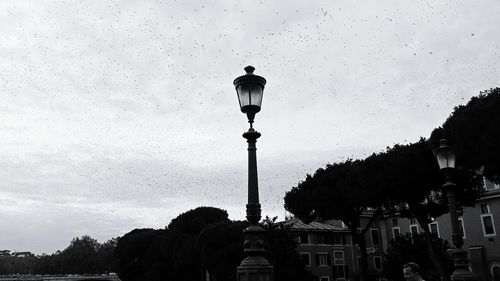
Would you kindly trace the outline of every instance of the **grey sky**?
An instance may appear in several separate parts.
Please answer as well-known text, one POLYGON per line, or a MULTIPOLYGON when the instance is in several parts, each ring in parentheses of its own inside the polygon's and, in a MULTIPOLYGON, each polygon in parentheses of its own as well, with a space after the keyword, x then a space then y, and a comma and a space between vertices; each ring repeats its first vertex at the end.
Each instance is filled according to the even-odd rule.
POLYGON ((201 205, 215 206, 228 210, 232 219, 243 219, 246 200, 246 141, 240 136, 247 128, 246 117, 240 113, 232 82, 249 63, 267 80, 262 110, 256 117, 255 126, 263 135, 257 144, 261 200, 264 215, 283 217, 283 194, 310 173, 330 162, 380 151, 395 143, 414 142, 421 136, 428 137, 432 129, 444 121, 454 106, 465 102, 478 92, 498 85, 500 74, 500 2, 494 1, 180 1, 0 1, 0 200, 0 249, 21 250, 51 253, 67 246, 73 237, 88 234, 102 242, 138 227, 163 227, 179 213, 201 205))

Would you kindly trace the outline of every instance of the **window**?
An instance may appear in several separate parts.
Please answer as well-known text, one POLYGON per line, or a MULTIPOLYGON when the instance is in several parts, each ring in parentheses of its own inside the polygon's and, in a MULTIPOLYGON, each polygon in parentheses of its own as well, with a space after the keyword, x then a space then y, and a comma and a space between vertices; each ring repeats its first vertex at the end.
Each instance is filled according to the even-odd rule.
POLYGON ((380 245, 380 242, 378 229, 371 229, 371 233, 372 245, 380 245))
POLYGON ((334 251, 334 265, 344 265, 345 263, 344 256, 344 252, 342 251, 334 251))
POLYGON ((310 266, 311 265, 310 262, 310 254, 306 252, 304 253, 300 253, 300 256, 301 258, 304 262, 306 266, 310 266))
POLYGON ((316 256, 316 265, 321 266, 329 266, 331 263, 330 259, 330 255, 327 253, 317 253, 316 256))
MULTIPOLYGON (((358 241, 356 241, 355 237, 351 236, 353 246, 354 245, 358 245, 358 241)), ((359 227, 358 226, 357 231, 358 234, 361 233, 362 229, 363 228, 359 227)))
POLYGON ((361 267, 361 257, 359 256, 357 256, 357 265, 358 271, 361 267))
POLYGON ((484 177, 483 178, 483 184, 484 188, 486 191, 491 190, 500 189, 500 185, 489 180, 484 177))
POLYGON ((335 273, 335 277, 338 278, 346 278, 345 273, 345 266, 343 265, 334 265, 333 268, 333 272, 335 273))
POLYGON ((398 220, 399 219, 396 218, 392 219, 392 226, 395 227, 399 226, 398 221, 398 220))
POLYGON ((329 277, 327 276, 323 276, 319 278, 319 281, 329 281, 329 277))
POLYGON ((334 259, 333 262, 334 266, 333 264, 334 275, 338 278, 348 278, 347 275, 348 270, 345 265, 345 261, 344 252, 342 251, 334 251, 333 254, 334 259))
POLYGON ((482 216, 481 214, 481 219, 482 223, 483 231, 485 237, 492 236, 496 236, 496 234, 494 226, 493 215, 491 214, 483 214, 482 216))
POLYGON ((317 244, 340 245, 345 245, 346 243, 345 234, 335 233, 330 233, 328 234, 318 235, 317 238, 317 244))
POLYGON ((459 218, 458 221, 459 219, 459 226, 458 224, 459 228, 459 233, 461 233, 463 237, 463 239, 466 239, 464 224, 463 218, 459 218))
POLYGON ((337 245, 346 245, 346 239, 345 234, 337 233, 333 235, 332 238, 333 239, 332 244, 337 245))
POLYGON ((439 238, 440 236, 439 231, 438 222, 435 221, 435 222, 430 223, 429 226, 430 232, 434 235, 439 238))
POLYGON ((393 236, 394 239, 400 236, 400 227, 394 227, 392 228, 393 236))
POLYGON ((302 244, 309 244, 309 235, 306 233, 302 233, 304 234, 300 234, 299 239, 299 243, 302 244))
POLYGON ((328 244, 327 242, 328 238, 326 234, 316 234, 316 244, 328 244))
POLYGON ((482 215, 481 216, 480 215, 481 219, 484 237, 495 236, 496 236, 496 232, 494 227, 494 223, 493 216, 490 212, 490 209, 488 204, 481 204, 480 207, 482 215))
POLYGON ((377 270, 382 270, 382 257, 378 256, 374 256, 373 258, 374 268, 377 270))
POLYGON ((337 264, 332 266, 333 270, 333 273, 336 279, 348 279, 349 277, 349 268, 347 265, 343 264, 337 264))
POLYGON ((480 205, 481 211, 481 213, 484 214, 489 214, 490 212, 490 210, 488 204, 482 204, 480 205))
POLYGON ((413 234, 418 234, 419 232, 419 230, 418 225, 414 224, 413 224, 411 225, 410 226, 410 233, 413 234))

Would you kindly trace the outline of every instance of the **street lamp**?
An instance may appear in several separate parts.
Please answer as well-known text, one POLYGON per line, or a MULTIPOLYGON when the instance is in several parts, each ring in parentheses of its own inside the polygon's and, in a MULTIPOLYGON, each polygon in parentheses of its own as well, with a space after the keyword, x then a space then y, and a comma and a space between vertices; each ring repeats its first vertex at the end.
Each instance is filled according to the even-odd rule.
POLYGON ((454 270, 450 278, 457 281, 468 280, 470 281, 477 280, 477 276, 469 270, 467 255, 467 251, 462 249, 463 243, 463 237, 459 230, 459 222, 456 208, 455 191, 456 185, 452 180, 453 172, 455 168, 455 154, 452 148, 447 145, 446 139, 442 139, 440 142, 440 146, 436 152, 436 156, 439 167, 445 178, 445 182, 442 187, 447 192, 447 196, 449 207, 450 218, 452 231, 452 242, 455 247, 452 251, 452 258, 454 262, 454 270))
POLYGON ((264 78, 253 74, 255 68, 251 66, 244 67, 246 74, 235 79, 233 83, 236 89, 240 105, 241 111, 247 115, 250 128, 242 135, 248 141, 248 203, 246 206, 246 217, 249 225, 244 231, 245 238, 244 243, 244 252, 246 256, 237 269, 237 281, 274 281, 273 268, 269 262, 264 256, 265 252, 263 238, 264 229, 259 224, 261 217, 261 209, 259 201, 256 153, 256 140, 262 135, 253 129, 253 123, 255 114, 260 111, 264 87, 266 82, 264 78))

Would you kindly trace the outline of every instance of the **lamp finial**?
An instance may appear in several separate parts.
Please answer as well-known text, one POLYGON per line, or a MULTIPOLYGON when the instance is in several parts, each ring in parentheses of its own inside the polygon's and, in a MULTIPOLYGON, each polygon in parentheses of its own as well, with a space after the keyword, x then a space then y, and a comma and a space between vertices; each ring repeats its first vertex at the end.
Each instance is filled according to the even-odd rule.
POLYGON ((250 65, 244 68, 244 71, 245 69, 247 75, 253 75, 253 73, 255 69, 253 66, 250 65))

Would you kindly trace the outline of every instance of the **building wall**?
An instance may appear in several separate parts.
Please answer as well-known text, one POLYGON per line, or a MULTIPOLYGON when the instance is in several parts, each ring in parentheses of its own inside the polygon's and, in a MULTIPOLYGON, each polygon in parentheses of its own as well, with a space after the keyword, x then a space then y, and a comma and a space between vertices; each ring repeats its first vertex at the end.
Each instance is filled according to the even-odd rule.
POLYGON ((350 241, 347 234, 343 232, 319 231, 303 231, 299 232, 296 232, 296 238, 298 243, 297 250, 301 255, 308 254, 309 256, 309 265, 305 267, 313 274, 319 278, 322 277, 329 281, 338 280, 345 280, 349 279, 351 271, 352 251, 349 249, 351 248, 350 241), (332 234, 339 235, 343 235, 345 238, 345 244, 334 244, 326 243, 323 236, 332 234), (300 235, 308 235, 308 243, 301 242, 300 235), (337 272, 334 268, 342 266, 345 273, 337 272), (317 255, 321 255, 323 257, 317 257, 317 255), (339 258, 340 255, 343 258, 339 258))
MULTIPOLYGON (((500 271, 500 187, 488 183, 491 188, 487 189, 483 197, 477 201, 474 206, 463 208, 463 214, 460 218, 464 231, 464 248, 468 250, 472 271, 476 273, 481 280, 486 281, 493 280, 493 274, 495 267, 499 268, 495 271, 500 271), (493 232, 492 234, 485 233, 485 229, 483 223, 483 217, 491 217, 493 232)), ((394 238, 393 228, 398 228, 402 236, 411 231, 411 227, 415 227, 416 222, 412 222, 408 219, 396 216, 388 216, 381 221, 384 226, 381 230, 387 237, 387 242, 394 238)), ((451 224, 449 214, 445 214, 440 217, 435 219, 433 223, 437 224, 437 228, 438 236, 452 244, 451 235, 451 224)), ((418 232, 423 232, 420 226, 418 226, 418 232)), ((384 249, 389 245, 386 242, 384 249)))
MULTIPOLYGON (((343 228, 343 232, 299 231, 295 232, 297 242, 300 242, 300 236, 307 233, 308 237, 308 243, 299 243, 297 249, 300 254, 309 254, 310 260, 310 265, 306 267, 311 273, 318 277, 327 277, 331 281, 336 280, 340 281, 345 280, 354 280, 359 273, 359 265, 360 254, 359 247, 354 243, 350 233, 340 221, 332 220, 322 222, 323 223, 343 228), (345 237, 344 244, 326 244, 322 243, 321 235, 331 234, 342 235, 345 237), (321 253, 325 253, 329 255, 330 259, 328 266, 316 264, 316 260, 315 255, 321 253), (342 258, 335 260, 335 256, 342 258), (339 270, 344 272, 339 274, 339 270), (338 268, 343 266, 343 269, 338 268)), ((369 230, 365 235, 365 239, 368 252, 368 274, 374 278, 381 275, 381 267, 383 260, 384 239, 388 239, 379 227, 379 222, 376 222, 374 227, 369 230), (372 235, 372 231, 377 233, 372 235)), ((362 225, 368 221, 368 218, 363 219, 362 225)))
MULTIPOLYGON (((462 216, 464 231, 464 248, 468 249, 473 271, 483 280, 493 280, 493 275, 494 267, 500 267, 500 189, 488 191, 482 199, 478 200, 474 207, 465 207, 462 216), (492 222, 493 233, 486 233, 483 221, 486 217, 490 217, 492 222)), ((451 224, 449 215, 447 214, 437 219, 439 225, 440 237, 451 242, 451 224)))

